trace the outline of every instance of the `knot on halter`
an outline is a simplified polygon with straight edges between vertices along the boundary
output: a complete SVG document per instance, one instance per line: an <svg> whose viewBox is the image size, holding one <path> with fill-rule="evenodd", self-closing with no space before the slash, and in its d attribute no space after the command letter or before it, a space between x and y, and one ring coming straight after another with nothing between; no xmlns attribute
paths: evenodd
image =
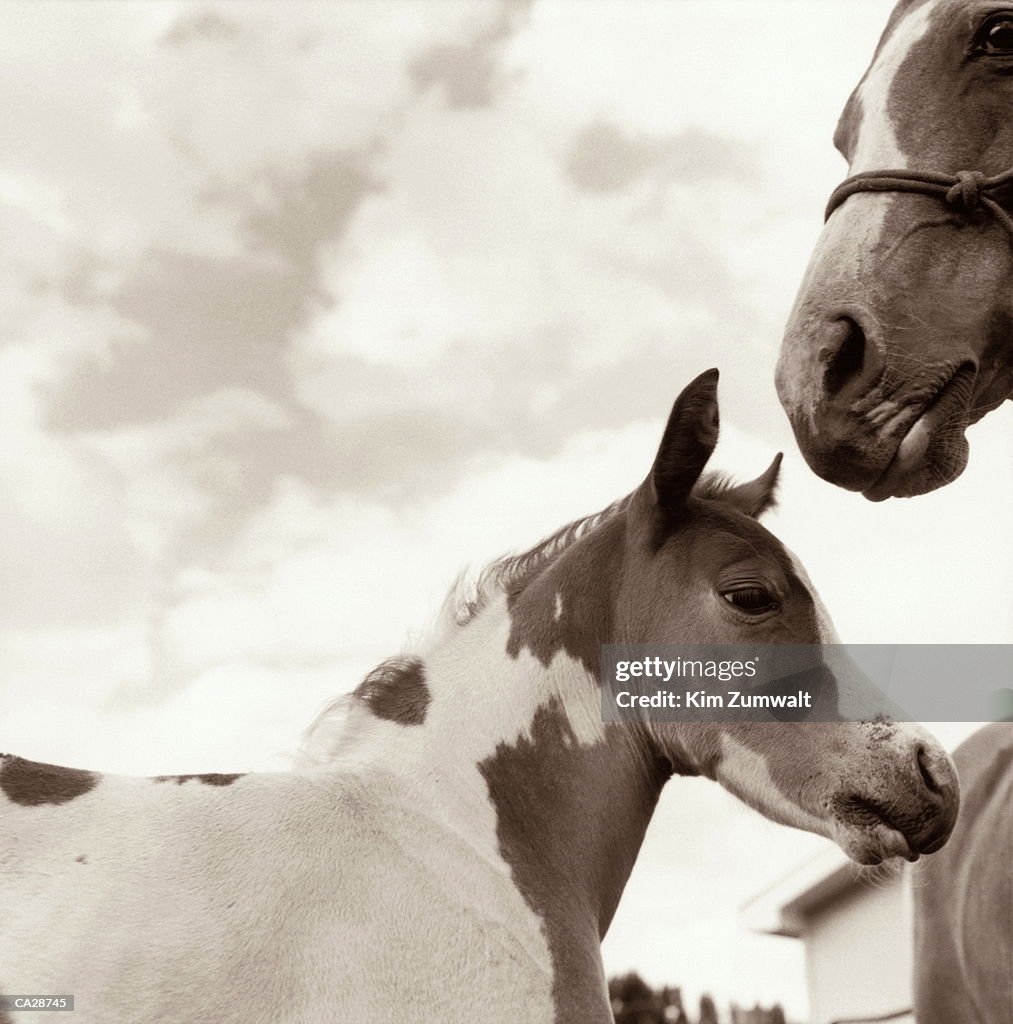
<svg viewBox="0 0 1013 1024"><path fill-rule="evenodd" d="M862 172L845 179L832 193L825 211L825 220L851 196L860 192L898 192L918 194L936 198L959 212L966 213L979 209L987 210L1006 230L1013 241L1013 212L1006 208L1013 193L1013 168L989 177L979 171L960 171L953 175L930 171L919 171L904 168Z"/></svg>
<svg viewBox="0 0 1013 1024"><path fill-rule="evenodd" d="M978 207L981 201L981 189L987 177L980 171L969 171L965 170L955 173L957 181L945 192L945 200L950 205L966 211L971 211Z"/></svg>

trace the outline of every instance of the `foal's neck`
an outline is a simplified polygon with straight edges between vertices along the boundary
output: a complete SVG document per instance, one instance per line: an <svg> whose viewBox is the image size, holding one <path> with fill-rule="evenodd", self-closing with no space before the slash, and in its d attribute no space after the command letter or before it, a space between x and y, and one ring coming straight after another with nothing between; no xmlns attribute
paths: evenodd
<svg viewBox="0 0 1013 1024"><path fill-rule="evenodd" d="M604 726L601 715L598 664L600 645L612 640L614 596L622 564L622 523L605 523L528 579L514 579L467 624L453 628L421 659L429 698L424 720L402 726L376 723L377 743L370 743L385 771L402 771L426 789L423 800L440 793L440 813L453 817L456 830L473 830L472 843L505 860L526 901L542 916L551 939L554 929L582 929L600 937L608 926L635 859L666 774L641 733L624 726Z"/></svg>

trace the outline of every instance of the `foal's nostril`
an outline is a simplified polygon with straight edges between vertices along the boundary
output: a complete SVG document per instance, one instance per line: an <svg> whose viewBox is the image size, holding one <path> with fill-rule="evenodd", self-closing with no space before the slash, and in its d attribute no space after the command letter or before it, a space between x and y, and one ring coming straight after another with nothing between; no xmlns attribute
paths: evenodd
<svg viewBox="0 0 1013 1024"><path fill-rule="evenodd" d="M929 757L924 745L919 745L916 751L916 762L921 779L927 789L932 793L941 796L942 790L937 780L933 774Z"/></svg>
<svg viewBox="0 0 1013 1024"><path fill-rule="evenodd" d="M837 322L844 330L843 340L836 351L827 355L823 383L825 391L830 395L836 394L852 379L861 373L864 367L866 350L866 335L859 323L850 317L844 315Z"/></svg>

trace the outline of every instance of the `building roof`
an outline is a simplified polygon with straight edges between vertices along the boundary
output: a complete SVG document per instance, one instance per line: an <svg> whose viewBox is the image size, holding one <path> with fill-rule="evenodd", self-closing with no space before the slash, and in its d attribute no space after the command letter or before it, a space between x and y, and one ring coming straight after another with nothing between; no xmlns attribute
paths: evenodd
<svg viewBox="0 0 1013 1024"><path fill-rule="evenodd" d="M817 911L860 888L868 888L873 872L854 863L836 847L828 847L825 851L794 869L744 905L740 911L743 922L750 930L767 934L798 938L805 934L807 920ZM874 871L879 879L891 878L899 874L896 866L885 866Z"/></svg>

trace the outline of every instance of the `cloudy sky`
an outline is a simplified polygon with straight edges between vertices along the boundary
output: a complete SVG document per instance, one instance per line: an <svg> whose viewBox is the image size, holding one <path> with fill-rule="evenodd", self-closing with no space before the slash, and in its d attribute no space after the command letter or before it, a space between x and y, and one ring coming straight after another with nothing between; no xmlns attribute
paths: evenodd
<svg viewBox="0 0 1013 1024"><path fill-rule="evenodd" d="M782 505L769 524L802 557L848 642L977 642L1013 641L1013 549L1004 545L1013 490L1013 416L1008 405L971 429L972 465L957 483L926 498L875 505L816 480L800 460L771 386L777 343L831 189L846 171L830 140L838 112L872 52L891 0L821 0L443 2L439 0L195 4L5 3L0 34L0 490L0 748L45 760L137 773L279 767L315 711L426 623L459 569L525 543L631 489L646 472L672 397L700 370L720 366L723 436L714 464L750 476L786 450ZM607 965L742 1001L782 999L800 1016L805 1008L798 944L744 935L736 917L739 904L823 845L758 819L709 783L683 781L668 790L606 948ZM967 729L941 727L950 742Z"/></svg>

